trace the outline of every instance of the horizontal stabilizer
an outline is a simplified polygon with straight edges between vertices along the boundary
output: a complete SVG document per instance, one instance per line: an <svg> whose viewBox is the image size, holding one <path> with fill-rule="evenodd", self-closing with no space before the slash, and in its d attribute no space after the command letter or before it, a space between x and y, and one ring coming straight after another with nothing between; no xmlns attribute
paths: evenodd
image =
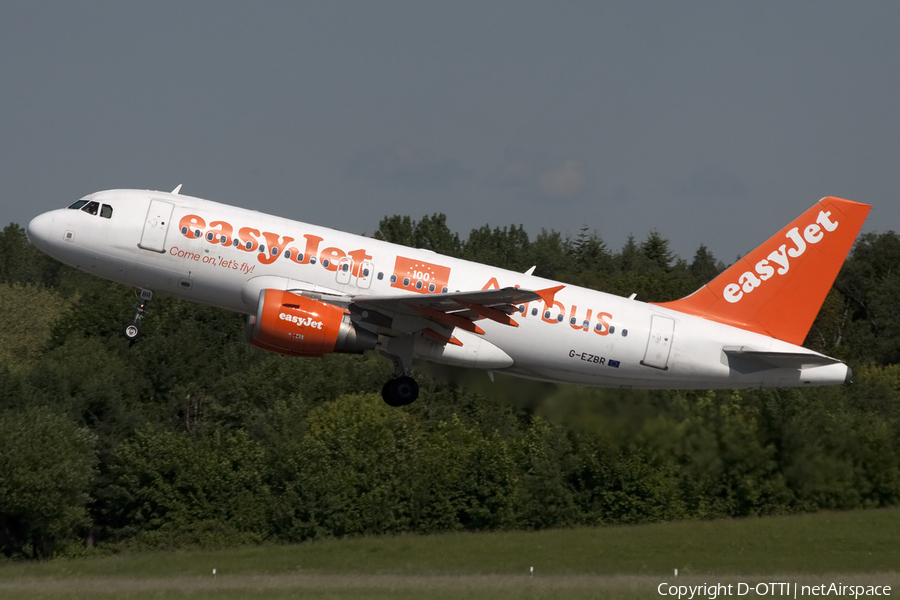
<svg viewBox="0 0 900 600"><path fill-rule="evenodd" d="M757 351L743 347L725 348L723 350L727 356L745 363L749 363L762 369L775 368L799 369L840 363L839 360L819 354L798 352L785 352Z"/></svg>

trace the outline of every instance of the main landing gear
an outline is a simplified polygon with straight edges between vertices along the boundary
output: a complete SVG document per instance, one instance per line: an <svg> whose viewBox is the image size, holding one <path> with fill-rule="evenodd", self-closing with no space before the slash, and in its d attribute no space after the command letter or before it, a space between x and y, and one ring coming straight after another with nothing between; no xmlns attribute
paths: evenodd
<svg viewBox="0 0 900 600"><path fill-rule="evenodd" d="M410 375L410 369L412 361L412 348L413 341L411 335L404 338L393 338L386 349L381 352L394 362L394 378L385 383L382 389L382 397L385 403L392 407L397 407L409 405L417 399L419 391L418 383Z"/></svg>
<svg viewBox="0 0 900 600"><path fill-rule="evenodd" d="M385 403L392 407L397 407L409 405L417 399L419 390L417 382L411 377L407 376L400 376L385 383L382 389L382 396Z"/></svg>
<svg viewBox="0 0 900 600"><path fill-rule="evenodd" d="M136 313L132 322L128 323L123 327L122 332L123 336L131 342L136 341L140 336L142 332L140 325L141 319L145 317L148 312L148 306L153 296L152 290L146 289L141 289L138 300L134 306Z"/></svg>

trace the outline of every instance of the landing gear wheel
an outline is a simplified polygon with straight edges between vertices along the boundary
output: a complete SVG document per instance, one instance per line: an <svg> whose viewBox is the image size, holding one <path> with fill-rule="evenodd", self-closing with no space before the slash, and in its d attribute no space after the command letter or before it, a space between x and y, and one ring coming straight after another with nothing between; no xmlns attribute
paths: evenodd
<svg viewBox="0 0 900 600"><path fill-rule="evenodd" d="M145 317L148 312L148 306L153 297L153 293L151 289L142 288L139 293L138 302L134 305L135 313L133 321L125 325L122 330L122 334L128 340L133 343L141 336L142 331L140 325L141 319Z"/></svg>
<svg viewBox="0 0 900 600"><path fill-rule="evenodd" d="M415 380L407 376L402 376L386 382L382 389L382 396L385 403L392 407L397 407L409 405L417 399L419 390L418 385Z"/></svg>
<svg viewBox="0 0 900 600"><path fill-rule="evenodd" d="M142 332L140 326L136 322L132 322L125 325L122 331L124 337L130 341L133 342L139 338Z"/></svg>

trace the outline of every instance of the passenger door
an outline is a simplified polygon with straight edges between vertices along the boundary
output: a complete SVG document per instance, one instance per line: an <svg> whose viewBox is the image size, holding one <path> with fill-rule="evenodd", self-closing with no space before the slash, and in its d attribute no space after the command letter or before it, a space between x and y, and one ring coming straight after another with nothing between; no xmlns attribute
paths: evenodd
<svg viewBox="0 0 900 600"><path fill-rule="evenodd" d="M165 244L167 232L169 228L169 224L174 207L171 203L159 200L151 200L144 225L141 239L138 245L140 248L161 253L165 252Z"/></svg>

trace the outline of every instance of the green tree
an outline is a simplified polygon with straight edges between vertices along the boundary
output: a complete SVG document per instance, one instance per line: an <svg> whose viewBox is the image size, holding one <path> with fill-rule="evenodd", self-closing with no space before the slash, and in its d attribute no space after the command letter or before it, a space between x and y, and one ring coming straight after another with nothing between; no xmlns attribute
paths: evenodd
<svg viewBox="0 0 900 600"><path fill-rule="evenodd" d="M66 309L70 303L50 289L33 285L11 285L0 283L0 365L6 365L12 370L19 370L36 360L49 340L54 323Z"/></svg>
<svg viewBox="0 0 900 600"><path fill-rule="evenodd" d="M405 411L390 410L376 394L358 394L343 397L320 406L310 412L307 421L307 432L303 440L299 480L302 487L298 495L302 495L310 521L305 532L300 526L300 537L335 536L390 533L408 529L408 509L403 492L404 482L411 471L410 462L418 436L415 421Z"/></svg>
<svg viewBox="0 0 900 600"><path fill-rule="evenodd" d="M521 225L517 226L513 225L501 228L492 228L486 225L471 231L462 248L462 257L469 260L515 271L523 271L529 268L533 263L529 264L533 259L529 237Z"/></svg>
<svg viewBox="0 0 900 600"><path fill-rule="evenodd" d="M425 249L451 256L460 256L461 246L458 235L450 231L446 223L446 215L442 213L436 213L430 216L426 215L418 222L414 221L408 216L396 215L382 219L374 235L376 239L411 247Z"/></svg>
<svg viewBox="0 0 900 600"><path fill-rule="evenodd" d="M852 311L852 320L849 327L842 330L842 340L846 345L849 357L864 362L873 360L883 364L900 363L900 235L892 231L881 234L870 233L861 235L838 277L835 286L842 294Z"/></svg>
<svg viewBox="0 0 900 600"><path fill-rule="evenodd" d="M415 228L414 223L409 216L394 215L389 217L384 217L379 223L378 228L374 234L373 238L395 244L398 244L410 247L415 247Z"/></svg>
<svg viewBox="0 0 900 600"><path fill-rule="evenodd" d="M651 231L646 240L640 244L640 251L647 260L664 271L668 271L671 267L673 259L673 255L669 247L669 241L664 238L655 230Z"/></svg>
<svg viewBox="0 0 900 600"><path fill-rule="evenodd" d="M725 265L715 259L713 255L703 243L695 253L689 268L691 275L694 279L697 288L702 286L711 281L721 273L724 269Z"/></svg>
<svg viewBox="0 0 900 600"><path fill-rule="evenodd" d="M0 283L27 285L52 286L57 282L61 264L40 251L29 242L23 228L17 224L11 223L0 232Z"/></svg>
<svg viewBox="0 0 900 600"><path fill-rule="evenodd" d="M169 547L187 544L211 546L261 540L268 536L267 519L270 493L264 482L266 478L265 450L243 431L229 432L217 430L197 438L188 434L142 428L115 450L111 458L109 484L98 492L108 509L105 522L114 538L136 538L140 543L158 547Z"/></svg>
<svg viewBox="0 0 900 600"><path fill-rule="evenodd" d="M51 557L62 545L75 539L80 531L90 525L87 509L89 487L94 476L97 460L95 448L96 439L93 434L45 408L28 407L17 411L0 411L0 549L7 557L20 556L38 559Z"/></svg>

